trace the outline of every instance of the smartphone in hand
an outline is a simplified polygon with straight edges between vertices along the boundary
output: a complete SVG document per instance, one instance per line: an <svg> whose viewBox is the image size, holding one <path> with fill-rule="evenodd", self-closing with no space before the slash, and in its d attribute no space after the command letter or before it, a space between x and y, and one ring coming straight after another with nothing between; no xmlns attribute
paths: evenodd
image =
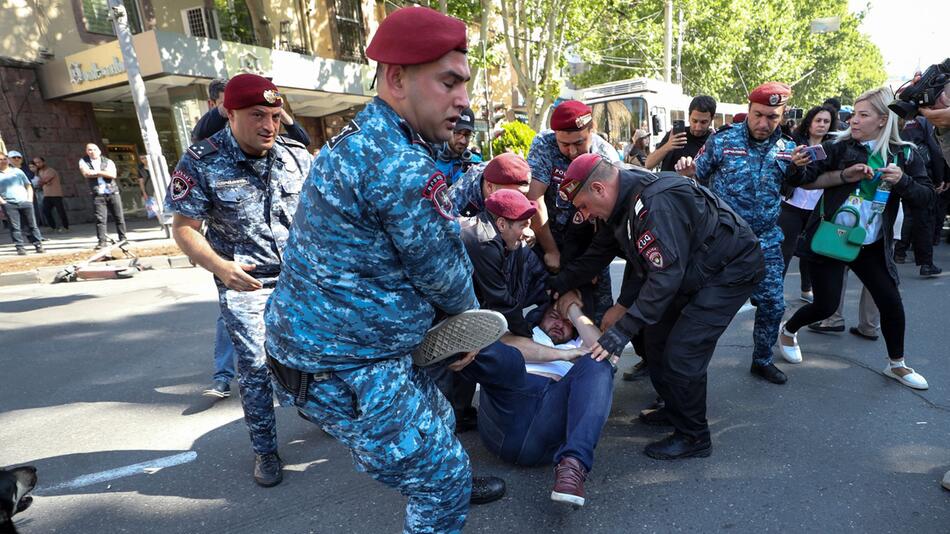
<svg viewBox="0 0 950 534"><path fill-rule="evenodd" d="M686 126L684 120L672 120L672 135L675 135L686 132Z"/></svg>
<svg viewBox="0 0 950 534"><path fill-rule="evenodd" d="M818 144L819 145L808 146L804 149L810 156L812 162L816 161L820 161L826 159L827 155L822 145Z"/></svg>

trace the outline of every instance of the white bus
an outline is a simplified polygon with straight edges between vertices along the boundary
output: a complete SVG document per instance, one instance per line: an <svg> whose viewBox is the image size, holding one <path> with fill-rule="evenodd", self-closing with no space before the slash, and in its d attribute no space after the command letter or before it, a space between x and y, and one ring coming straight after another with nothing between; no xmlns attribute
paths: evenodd
<svg viewBox="0 0 950 534"><path fill-rule="evenodd" d="M592 108L597 131L613 144L624 144L630 141L635 130L642 127L651 133L651 148L655 146L670 129L673 120L682 120L688 123L688 106L693 97L684 94L680 85L644 78L635 78L606 83L586 88L565 91L565 97L581 100ZM732 122L733 116L747 111L747 105L718 102L713 124L715 128Z"/></svg>

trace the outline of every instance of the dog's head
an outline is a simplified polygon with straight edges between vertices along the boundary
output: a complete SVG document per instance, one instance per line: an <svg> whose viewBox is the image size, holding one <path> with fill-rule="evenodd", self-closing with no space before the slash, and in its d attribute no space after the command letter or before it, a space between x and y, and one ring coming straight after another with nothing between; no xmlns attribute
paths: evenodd
<svg viewBox="0 0 950 534"><path fill-rule="evenodd" d="M34 488L37 481L36 468L32 466L25 466L8 470L0 469L0 524L13 520L12 516L27 509L32 503L32 497L28 495Z"/></svg>

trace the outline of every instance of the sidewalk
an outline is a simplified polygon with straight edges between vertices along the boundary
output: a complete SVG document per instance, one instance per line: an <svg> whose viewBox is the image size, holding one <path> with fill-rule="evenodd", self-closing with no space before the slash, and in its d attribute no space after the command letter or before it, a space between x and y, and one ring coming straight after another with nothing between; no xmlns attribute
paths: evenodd
<svg viewBox="0 0 950 534"><path fill-rule="evenodd" d="M44 227L40 228L42 236L49 239L43 243L47 256L83 252L92 255L97 242L96 225L93 223L72 225L68 233L56 233L51 229ZM174 245L174 240L166 237L163 229L153 220L133 219L127 221L127 239L134 245L160 246L165 245ZM5 263L15 258L30 258L38 256L31 245L27 245L28 256L18 256L8 229L0 227L0 261ZM110 238L117 239L111 220L108 228ZM26 232L23 237L28 240Z"/></svg>
<svg viewBox="0 0 950 534"><path fill-rule="evenodd" d="M43 242L46 252L42 254L35 253L32 246L27 247L27 256L18 256L7 230L0 239L0 286L46 283L50 283L64 267L83 263L95 254L94 248L98 242L95 231L95 224L72 225L68 233L41 232L48 240ZM139 267L146 269L185 268L192 266L188 258L181 253L173 239L165 237L165 232L154 221L136 219L127 221L127 237L130 243L129 250L139 257ZM104 261L100 265L127 266L129 261L120 251L115 250L112 261ZM115 234L109 234L115 240Z"/></svg>

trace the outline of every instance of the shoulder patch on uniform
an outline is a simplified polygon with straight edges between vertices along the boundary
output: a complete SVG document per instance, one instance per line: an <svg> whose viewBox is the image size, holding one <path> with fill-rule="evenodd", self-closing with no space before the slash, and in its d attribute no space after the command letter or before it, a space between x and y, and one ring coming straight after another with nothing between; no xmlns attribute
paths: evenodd
<svg viewBox="0 0 950 534"><path fill-rule="evenodd" d="M287 146L306 149L306 145L305 145L299 141L295 140L283 135L279 135L276 140L281 144Z"/></svg>
<svg viewBox="0 0 950 534"><path fill-rule="evenodd" d="M176 169L172 175L171 190L171 194L172 200L177 201L186 198L194 186L196 181L189 175L180 169Z"/></svg>
<svg viewBox="0 0 950 534"><path fill-rule="evenodd" d="M348 137L362 130L356 121L351 120L348 124L343 127L340 131L327 142L328 149L332 150Z"/></svg>
<svg viewBox="0 0 950 534"><path fill-rule="evenodd" d="M658 269L663 269L666 264L666 261L660 248L658 245L655 244L650 246L641 252L641 255L651 264Z"/></svg>
<svg viewBox="0 0 950 534"><path fill-rule="evenodd" d="M643 252L645 248L657 242L651 231L647 230L642 234L639 237L636 244L638 252Z"/></svg>
<svg viewBox="0 0 950 534"><path fill-rule="evenodd" d="M213 143L210 139L205 139L190 146L187 150L190 156L199 160L206 156L218 151L218 146Z"/></svg>
<svg viewBox="0 0 950 534"><path fill-rule="evenodd" d="M423 189L422 194L423 198L431 200L436 211L444 218L450 220L455 220L452 215L453 205L447 193L448 188L444 175L440 172L435 172L430 177Z"/></svg>

